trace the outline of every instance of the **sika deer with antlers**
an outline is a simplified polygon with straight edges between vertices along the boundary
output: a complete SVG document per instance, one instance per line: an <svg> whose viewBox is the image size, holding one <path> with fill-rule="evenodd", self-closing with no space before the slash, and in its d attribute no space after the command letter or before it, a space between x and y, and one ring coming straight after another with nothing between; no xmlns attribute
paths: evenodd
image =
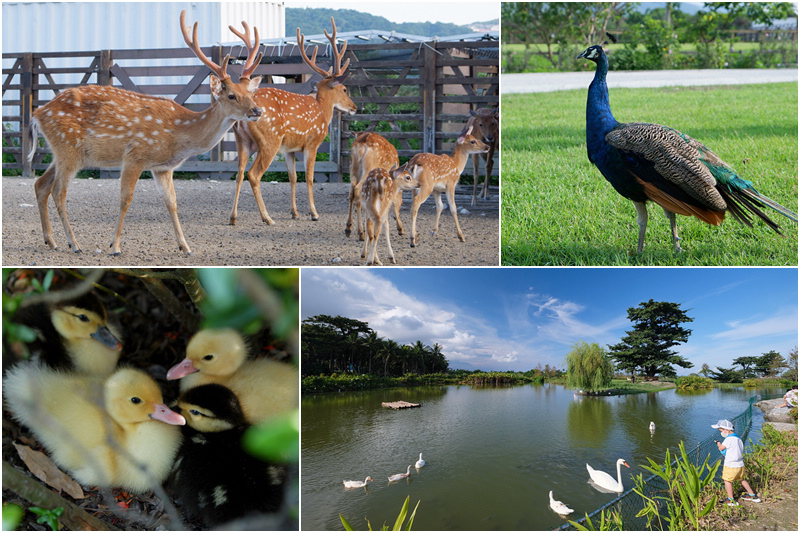
<svg viewBox="0 0 800 533"><path fill-rule="evenodd" d="M332 16L333 35L325 34L332 46L334 65L327 72L316 65L317 47L310 60L305 52L303 36L297 28L297 37L303 61L323 78L317 85L317 96L301 95L274 88L261 88L256 93L255 100L264 111L264 115L255 122L240 122L234 127L239 163L234 204L230 219L230 225L236 225L239 194L250 153L259 152L247 176L255 197L263 222L270 225L274 223L268 213L262 198L260 187L261 177L279 151L285 155L291 190L291 213L293 218L298 218L295 194L297 178L295 167L295 152L303 152L310 214L315 222L319 217L313 200L313 180L315 160L318 148L327 135L334 108L353 115L357 109L348 95L344 84L349 58L342 67L341 63L347 46L346 41L340 50L336 45L336 27ZM237 33L246 43L249 49L257 48L258 44L252 45L248 38Z"/></svg>
<svg viewBox="0 0 800 533"><path fill-rule="evenodd" d="M84 167L112 168L120 166L120 208L117 230L111 245L113 255L121 254L120 243L124 218L132 199L134 188L143 170L150 170L161 193L172 222L180 250L191 255L191 250L183 235L177 214L176 196L173 185L173 172L187 157L210 150L237 120L256 120L262 113L252 96L261 78L233 83L226 73L227 56L221 66L208 59L197 44L197 26L195 22L191 41L185 24L185 10L180 15L181 30L185 41L195 54L215 75L210 78L211 90L217 101L203 112L193 112L168 99L149 96L113 87L90 85L65 90L35 112L29 133L31 150L27 158L33 158L38 131L44 136L53 151L53 162L34 184L45 242L53 249L57 249L50 226L47 203L51 193L66 234L69 247L75 252L81 251L70 226L65 207L65 198L69 181Z"/></svg>
<svg viewBox="0 0 800 533"><path fill-rule="evenodd" d="M419 187L420 183L417 176L421 169L415 165L405 165L399 169L394 166L389 170L382 168L374 168L360 185L361 193L361 200L366 209L367 214L366 218L367 238L365 242L362 258L367 256L367 248L372 244L366 264L371 265L377 264L382 265L377 252L377 243L382 229L384 229L390 258L392 263L396 263L390 241L390 233L388 223L388 215L389 207L395 204L396 198L402 196L402 190L411 190Z"/></svg>
<svg viewBox="0 0 800 533"><path fill-rule="evenodd" d="M458 237L460 241L464 242L465 238L459 224L456 207L454 199L455 187L464 168L469 154L486 152L489 148L486 144L472 135L473 127L469 126L457 139L452 155L442 154L420 153L415 155L406 165L410 166L417 165L422 169L415 174L420 183L419 192L414 196L411 208L412 225L411 234L411 247L415 247L418 243L418 234L416 230L416 222L417 214L421 204L433 193L437 209L433 233L434 237L438 229L440 215L443 209L441 198L441 193L446 191L448 198L448 204L453 216Z"/></svg>
<svg viewBox="0 0 800 533"><path fill-rule="evenodd" d="M494 154L497 148L499 137L498 108L481 108L476 111L470 110L471 117L466 126L473 126L476 132L476 136L488 146L488 151L480 154L472 154L474 184L471 205L474 206L477 204L477 198L488 199L489 184L494 164ZM479 166L479 157L485 161L485 166L486 176L480 193L478 196Z"/></svg>
<svg viewBox="0 0 800 533"><path fill-rule="evenodd" d="M359 240L364 240L365 236L361 217L362 213L361 197L362 185L371 170L378 168L388 169L399 166L397 150L391 143L379 134L370 132L362 132L354 141L351 147L350 181L351 185L349 198L350 202L348 219L346 223L345 234L349 237L351 233L354 205L357 215L357 230ZM394 212L399 235L404 235L404 230L399 215L400 206L402 202L402 193L395 196Z"/></svg>

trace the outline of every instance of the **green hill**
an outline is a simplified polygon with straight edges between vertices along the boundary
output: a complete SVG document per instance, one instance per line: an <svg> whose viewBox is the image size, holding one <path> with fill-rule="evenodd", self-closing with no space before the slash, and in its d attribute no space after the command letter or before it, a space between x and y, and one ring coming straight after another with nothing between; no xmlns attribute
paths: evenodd
<svg viewBox="0 0 800 533"><path fill-rule="evenodd" d="M307 8L294 8L287 6L285 10L286 28L286 36L294 36L298 26L305 35L323 34L323 30L331 31L330 18L334 17L338 32L347 32L373 29L380 30L394 31L408 34L439 37L471 33L470 27L448 23L425 22L419 23L394 23L385 18L349 9Z"/></svg>

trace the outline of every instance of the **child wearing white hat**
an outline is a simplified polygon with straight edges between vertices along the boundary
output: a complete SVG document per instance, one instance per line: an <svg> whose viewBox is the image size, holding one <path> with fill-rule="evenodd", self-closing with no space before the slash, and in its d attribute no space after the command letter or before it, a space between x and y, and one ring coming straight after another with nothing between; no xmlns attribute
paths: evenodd
<svg viewBox="0 0 800 533"><path fill-rule="evenodd" d="M760 503L761 501L744 477L745 472L743 458L744 445L741 439L734 431L734 426L730 421L725 419L711 426L712 428L719 429L724 440L722 442L715 440L719 450L725 457L723 467L722 477L728 497L727 500L727 505L734 507L740 505L733 499L733 481L740 481L747 493L741 496L742 500Z"/></svg>

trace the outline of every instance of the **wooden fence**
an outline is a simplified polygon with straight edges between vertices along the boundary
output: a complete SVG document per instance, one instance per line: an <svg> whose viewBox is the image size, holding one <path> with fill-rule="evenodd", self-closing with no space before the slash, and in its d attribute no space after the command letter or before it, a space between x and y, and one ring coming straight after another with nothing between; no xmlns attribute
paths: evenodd
<svg viewBox="0 0 800 533"><path fill-rule="evenodd" d="M394 142L402 159L420 151L441 153L450 151L454 139L463 128L471 109L499 106L498 41L413 43L349 44L345 57L351 61L346 83L359 110L354 116L341 116L338 111L334 113L328 142L321 147L315 167L315 179L338 181L349 172L349 143L361 130L377 131ZM24 176L46 167L41 158L50 150L40 146L31 165L24 156L28 149L26 136L21 134L29 127L33 110L46 103L62 89L81 84L113 85L148 94L166 96L195 111L210 106L211 98L207 77L210 73L187 48L140 50L110 50L83 52L4 54L4 59L14 59L13 67L3 69L3 109L19 109L17 113L3 114L3 169L21 169ZM311 93L320 75L309 76L309 68L303 63L297 45L264 46L264 59L253 75L266 75L265 82L271 82L273 76L285 77L291 83L261 84L300 93ZM235 143L229 135L209 153L188 159L178 170L196 172L204 176L228 177L237 170ZM231 54L232 64L244 62L246 55L241 46L212 46L202 50L218 64L226 54ZM286 172L284 161L273 161L268 171ZM330 61L327 48L320 46L318 64ZM179 61L181 66L164 66L164 60ZM302 154L298 154L297 169L302 172ZM189 80L178 83L158 82L171 79ZM499 165L495 165L494 175L499 175ZM239 67L229 67L233 74Z"/></svg>

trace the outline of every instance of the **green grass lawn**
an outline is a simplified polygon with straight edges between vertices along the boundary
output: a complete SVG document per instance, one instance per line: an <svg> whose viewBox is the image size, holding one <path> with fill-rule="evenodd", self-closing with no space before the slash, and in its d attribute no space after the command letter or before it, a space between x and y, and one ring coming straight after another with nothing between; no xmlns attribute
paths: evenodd
<svg viewBox="0 0 800 533"><path fill-rule="evenodd" d="M677 216L683 254L673 253L668 223L660 207L649 202L649 220L643 254L636 255L638 232L634 204L617 193L588 159L585 141L585 110L587 89L549 93L502 95L502 218L501 263L509 265L798 265L798 224L769 209L767 214L782 227L786 238L777 235L759 220L751 230L728 217L720 227L710 226L693 217ZM610 96L612 111L619 122L648 122L668 125L703 142L765 195L796 212L798 201L797 174L798 150L798 83L741 86L639 89L611 89Z"/></svg>

